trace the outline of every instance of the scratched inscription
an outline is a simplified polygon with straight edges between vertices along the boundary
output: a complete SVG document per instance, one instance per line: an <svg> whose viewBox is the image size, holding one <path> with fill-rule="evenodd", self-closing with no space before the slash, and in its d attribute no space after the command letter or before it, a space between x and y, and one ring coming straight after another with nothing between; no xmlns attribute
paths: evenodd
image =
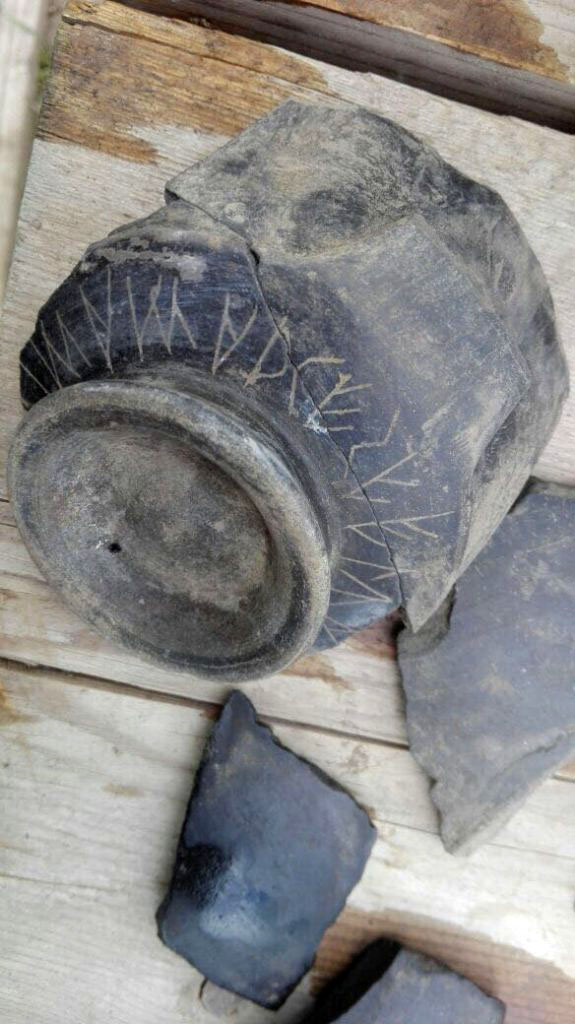
<svg viewBox="0 0 575 1024"><path fill-rule="evenodd" d="M385 507L393 504L391 494L399 489L417 489L421 483L414 469L418 453L403 439L400 408L396 409L378 439L357 441L363 414L362 396L372 389L372 383L356 380L345 358L329 350L294 360L288 321L268 318L262 331L262 307L229 290L221 293L219 313L212 317L210 337L193 320L182 301L183 284L178 274L159 272L149 287L145 303L139 302L131 273L113 280L112 265L106 267L97 307L81 282L76 282L82 326L73 329L59 309L52 316L49 327L40 317L37 331L24 351L20 366L43 395L93 375L95 358L113 374L117 356L116 337L128 324L134 350L132 358L143 362L161 349L168 356L189 352L214 377L234 367L235 378L247 389L255 389L265 381L286 382L276 391L289 416L297 416L306 430L332 439L344 457L344 475L334 483L344 506L344 551L334 575L331 604L323 630L330 643L339 643L364 614L371 621L388 613L398 603L391 596L398 575L390 554L389 535L406 542L415 534L436 538L433 521L453 514L449 511L420 516L385 516ZM313 367L323 370L312 399L302 419L300 393L303 372ZM399 434L407 450L398 458L389 454ZM362 458L369 451L371 472L363 473ZM377 453L378 467L373 471L373 454ZM363 511L360 517L353 513L354 505ZM403 576L416 571L402 568Z"/></svg>

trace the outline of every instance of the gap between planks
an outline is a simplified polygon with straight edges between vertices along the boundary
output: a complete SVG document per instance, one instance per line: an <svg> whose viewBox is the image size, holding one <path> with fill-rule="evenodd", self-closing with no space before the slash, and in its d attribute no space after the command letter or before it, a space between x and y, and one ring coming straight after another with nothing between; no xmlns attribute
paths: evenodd
<svg viewBox="0 0 575 1024"><path fill-rule="evenodd" d="M142 662L142 673L151 681L151 686L140 686L137 682L85 671L81 665L58 665L41 657L37 658L12 650L2 650L0 640L0 664L21 666L30 671L39 666L58 679L64 678L71 684L77 683L119 693L131 693L142 699L155 700L182 706L207 710L215 717L225 695L220 692L211 699L205 694L192 696L166 689L154 682L153 665ZM44 589L56 602L59 598L42 577L31 560L16 529L9 503L0 500L0 521L11 540L2 556L4 566L0 565L0 593L10 593L10 578L12 574L12 591L16 590L20 579L30 581L34 588ZM359 728L350 728L293 718L288 714L261 711L261 717L270 724L287 724L317 734L355 740L366 744L387 746L392 749L405 749L409 746L404 735L367 734ZM401 686L398 677L392 682L388 677L395 663L391 649L383 642L382 647L388 656L374 655L375 669L381 664L381 697L384 693L384 683L397 689L401 701ZM290 674L301 674L304 686L310 667L312 675L321 671L322 665L314 662L313 655L308 659L304 659L289 669L284 684L288 684ZM575 782L575 763L567 763L552 776L560 781ZM390 734L393 730L392 719L397 718L398 710L390 713L389 696L382 705L382 718L387 721ZM365 645L365 653L369 652L370 637L360 635L352 641L360 652ZM353 684L353 679L348 679L351 667L342 665L345 681ZM282 675L277 680L277 686L282 687ZM5 626L5 637L9 636L10 628ZM365 699L369 702L370 696L367 692ZM254 700L258 703L258 695L254 694ZM376 686L374 700L379 691ZM252 696L248 685L247 695ZM0 529L0 552L2 547ZM12 569L7 571L12 561Z"/></svg>
<svg viewBox="0 0 575 1024"><path fill-rule="evenodd" d="M216 720L223 702L200 697L188 697L158 689L151 689L74 670L67 670L39 662L29 662L19 658L10 658L0 655L0 668L17 671L24 675L32 675L41 669L43 682L64 683L73 687L90 688L104 692L134 697L135 699L179 706L207 714ZM394 750L409 750L409 743L382 737L366 736L358 731L346 730L310 723L280 715L258 711L258 717L269 726L287 727L318 735L354 741L366 746L382 747ZM559 782L575 783L575 763L570 762L551 776Z"/></svg>
<svg viewBox="0 0 575 1024"><path fill-rule="evenodd" d="M251 0L237 0L232 6L224 0L124 0L135 9L214 26L351 70L371 71L455 100L499 113L518 116L572 132L575 128L575 51L574 47L575 23L572 10L563 9L560 16L561 26L556 22L557 12L528 6L529 0L498 0L487 12L482 0L470 0L460 12L452 10L454 4L419 5L419 11L407 0L367 5L358 3Z"/></svg>
<svg viewBox="0 0 575 1024"><path fill-rule="evenodd" d="M0 669L13 670L25 675L41 671L47 682L65 683L72 686L87 687L110 693L116 693L142 700L174 705L209 714L214 719L218 717L223 702L216 700L211 701L201 697L188 697L157 689L149 689L126 682L112 680L82 672L63 669L38 662L27 662L21 659L0 656ZM401 750L408 750L408 744L390 739L365 736L358 732L342 730L334 727L324 726L258 711L258 717L268 725L292 728L325 736L360 742L366 745ZM557 776L562 781L575 781L569 777Z"/></svg>
<svg viewBox="0 0 575 1024"><path fill-rule="evenodd" d="M15 527L15 520L12 511L10 501L0 497L0 525Z"/></svg>
<svg viewBox="0 0 575 1024"><path fill-rule="evenodd" d="M101 742L115 744L116 724L123 721L129 734L134 723L149 722L136 748L142 752L148 752L152 729L156 746L163 734L162 722L177 730L180 745L179 766L187 775L196 768L213 719L212 710L190 702L162 702L155 712L148 705L139 711L137 695L126 690L120 693L113 688L87 685L78 678L70 689L67 679L52 672L47 686L44 669L22 670L21 665L5 665L0 693L0 723L6 730L3 738L31 751L37 743L44 750L42 737L50 719L59 722L58 728L83 729L88 721ZM371 744L371 753L354 739L302 730L297 723L273 722L278 739L296 754L317 765L358 800L367 810L382 836L391 828L406 829L413 834L438 838L437 815L429 800L427 781L405 750L391 749L384 743ZM548 781L543 797L533 795L517 813L515 823L504 827L498 836L483 844L483 849L528 853L552 861L573 863L574 859L568 834L558 842L540 841L549 818L555 820L569 814L574 790L557 781ZM194 723L189 756L176 723ZM453 857L439 849L449 865L475 864L476 857ZM168 743L166 764L172 763ZM110 718L111 707L116 707L116 713ZM121 783L132 782L129 774ZM261 720L271 724L264 714Z"/></svg>
<svg viewBox="0 0 575 1024"><path fill-rule="evenodd" d="M64 686L45 688L15 672L6 677L10 785L6 787L13 830L12 846L4 851L7 879L0 896L15 957L5 959L14 986L3 1004L11 1021L57 1024L70 1019L64 1008L72 997L75 1019L111 1019L142 1024L209 1023L209 1014L195 998L201 980L188 965L159 947L152 922L169 872L193 773L210 727L205 715L168 708L139 708L137 702L84 689L70 696ZM370 788L376 803L380 837L363 877L344 912L324 939L312 977L314 986L337 972L370 939L387 933L437 956L509 1003L508 1024L572 1024L573 963L570 944L573 858L487 844L468 860L448 857L436 836L413 825L431 824L427 797L406 754L377 757L371 781L349 767L349 744L322 742L317 750L307 738L282 728L279 738L298 754L316 761L364 802ZM418 811L409 822L393 827L393 808L405 808L407 785ZM562 787L550 785L547 798L555 802ZM258 1012L247 1006L245 1019L255 1024ZM540 831L548 808L537 811ZM300 1016L293 1013L277 1020L294 1022ZM9 1001L12 990L20 1000Z"/></svg>

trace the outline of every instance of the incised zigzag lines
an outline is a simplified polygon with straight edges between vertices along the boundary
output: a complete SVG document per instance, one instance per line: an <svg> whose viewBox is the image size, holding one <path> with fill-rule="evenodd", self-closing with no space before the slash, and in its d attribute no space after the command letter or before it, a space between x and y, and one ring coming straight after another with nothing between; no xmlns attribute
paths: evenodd
<svg viewBox="0 0 575 1024"><path fill-rule="evenodd" d="M166 327L158 305L158 301L163 285L163 279L161 273L156 284L150 288L148 309L140 324L137 317L132 289L132 282L129 274L126 278L126 287L133 329L140 359L143 359L144 346L148 332L148 325L154 317L161 340L168 354L172 354L172 342L176 323L180 326L192 350L197 349L197 343L180 308L178 295L179 281L178 277L173 277L172 281L170 311L169 321Z"/></svg>
<svg viewBox="0 0 575 1024"><path fill-rule="evenodd" d="M263 379L279 379L291 372L291 381L287 396L288 413L295 416L298 379L303 371L313 366L333 369L332 382L320 384L327 392L315 402L316 406L303 425L309 429L341 435L342 451L346 456L346 435L356 431L355 417L363 411L357 401L340 404L352 394L355 398L373 386L369 383L354 383L352 373L344 372L345 359L325 351L294 364L290 350L289 327L285 320L277 325L272 323L269 336L253 357L253 366L242 371L244 387L254 387ZM180 278L172 275L168 310L161 309L159 304L166 278L161 272L149 290L147 307L143 313L138 313L130 274L124 279L125 294L138 355L143 360L146 346L159 341L170 355L177 331L193 353L199 349L198 340L180 304ZM397 433L400 416L399 406L394 413L385 434L380 440L352 443L347 452L346 478L352 472L358 484L343 495L345 500L367 501L372 505L392 504L385 488L416 488L420 486L419 478L394 475L398 470L412 462L419 453L409 449L402 457L384 465L367 479L361 480L358 463L362 451L379 448L383 453ZM22 361L22 369L45 394L70 382L70 378L80 381L79 360L90 370L92 362L75 335L64 321L60 311L56 311L59 339L50 336L43 321L39 321L41 347L36 340L29 342L29 347L43 367L52 386L48 386ZM259 308L256 302L240 325L234 321L231 308L236 295L227 291L224 297L219 324L213 343L210 370L215 376L235 353L253 343ZM438 540L438 534L428 526L432 520L454 514L447 512L349 524L345 527L375 547L389 551L379 527L404 541L415 533ZM114 305L112 301L112 270L108 266L105 279L105 307L103 312L97 309L80 283L78 291L93 338L109 370L113 370ZM388 600L370 584L394 576L394 569L374 563L379 575L367 583L342 570L363 592L353 598ZM278 344L282 353L279 367L266 371L265 366ZM350 593L341 588L342 597Z"/></svg>
<svg viewBox="0 0 575 1024"><path fill-rule="evenodd" d="M79 290L86 313L96 341L104 356L106 364L109 370L113 370L111 352L113 315L114 315L111 292L111 267L108 265L106 276L107 281L106 294L106 313L104 318L87 297L81 284L79 286Z"/></svg>

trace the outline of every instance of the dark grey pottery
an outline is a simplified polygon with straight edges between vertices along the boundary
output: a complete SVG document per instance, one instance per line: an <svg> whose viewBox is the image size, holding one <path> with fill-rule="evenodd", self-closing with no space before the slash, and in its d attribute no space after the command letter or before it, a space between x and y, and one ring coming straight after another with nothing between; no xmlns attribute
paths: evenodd
<svg viewBox="0 0 575 1024"><path fill-rule="evenodd" d="M354 962L350 968L327 989L304 1024L503 1024L506 1009L500 1001L484 993L472 982L427 956L397 946L386 940L378 940L367 948Z"/></svg>
<svg viewBox="0 0 575 1024"><path fill-rule="evenodd" d="M575 754L575 489L533 482L474 562L461 577L446 604L417 636L406 630L399 636L399 663L406 696L410 749L433 782L432 796L441 816L442 839L450 851L470 852L503 825L537 785Z"/></svg>
<svg viewBox="0 0 575 1024"><path fill-rule="evenodd" d="M361 107L287 103L168 184L165 208L91 246L78 266L46 303L21 357L23 402L30 409L12 449L10 480L15 513L26 543L47 577L82 615L102 632L155 659L211 678L248 679L280 669L311 647L329 647L401 606L413 630L425 624L508 511L551 432L566 390L566 370L555 332L551 297L538 263L507 206L495 192L465 177L403 128Z"/></svg>
<svg viewBox="0 0 575 1024"><path fill-rule="evenodd" d="M171 886L158 914L160 938L215 983L269 1008L279 1007L311 964L324 931L336 918L363 871L377 834L366 813L331 779L281 745L266 726L258 722L251 702L237 690L231 695L206 746L198 771L182 831Z"/></svg>

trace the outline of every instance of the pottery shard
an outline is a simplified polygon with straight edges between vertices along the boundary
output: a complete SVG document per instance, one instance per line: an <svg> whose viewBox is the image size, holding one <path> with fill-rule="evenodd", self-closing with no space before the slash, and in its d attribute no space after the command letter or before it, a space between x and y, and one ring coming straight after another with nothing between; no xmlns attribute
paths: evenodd
<svg viewBox="0 0 575 1024"><path fill-rule="evenodd" d="M331 986L304 1024L502 1024L505 1011L503 1004L482 992L475 984L426 956L404 949L400 951L386 940L381 940L369 946L347 972Z"/></svg>
<svg viewBox="0 0 575 1024"><path fill-rule="evenodd" d="M376 835L368 817L352 798L321 772L280 745L268 728L257 721L252 703L239 692L232 693L205 749L184 823L170 890L158 913L159 934L164 943L189 961L214 983L266 1007L275 1009L282 1003L311 964L324 931L340 912L348 895L361 876Z"/></svg>
<svg viewBox="0 0 575 1024"><path fill-rule="evenodd" d="M399 637L399 661L407 702L408 731L412 753L434 781L432 796L441 815L441 833L448 851L470 850L490 835L508 819L535 786L575 753L575 644L572 627L575 620L575 489L533 483L471 566L460 579L451 600L426 628L415 635L406 629Z"/></svg>

